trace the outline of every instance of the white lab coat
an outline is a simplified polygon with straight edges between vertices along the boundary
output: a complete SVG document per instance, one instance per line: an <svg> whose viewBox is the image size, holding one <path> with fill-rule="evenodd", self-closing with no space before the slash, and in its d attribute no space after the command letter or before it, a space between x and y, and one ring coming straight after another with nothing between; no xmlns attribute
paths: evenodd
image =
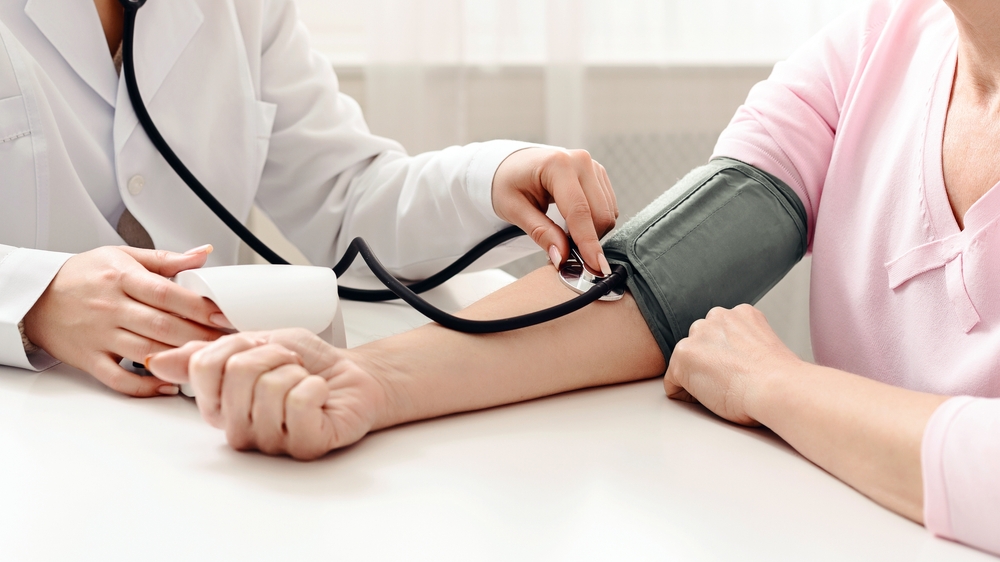
<svg viewBox="0 0 1000 562"><path fill-rule="evenodd" d="M433 272L506 224L494 215L490 187L497 167L509 154L529 145L504 140L477 144L409 157L396 142L370 134L357 103L339 92L337 79L327 60L313 52L292 0L151 0L139 11L134 50L139 86L153 119L183 161L233 214L244 220L256 202L314 264L333 265L354 236L365 236L386 265L405 278L420 278ZM45 368L53 362L43 353L25 356L17 326L71 254L123 242L112 225L126 207L144 225L158 248L180 252L209 242L216 246L209 265L235 264L240 242L186 187L156 151L136 121L124 84L115 71L92 0L0 0L0 364L31 369Z"/></svg>

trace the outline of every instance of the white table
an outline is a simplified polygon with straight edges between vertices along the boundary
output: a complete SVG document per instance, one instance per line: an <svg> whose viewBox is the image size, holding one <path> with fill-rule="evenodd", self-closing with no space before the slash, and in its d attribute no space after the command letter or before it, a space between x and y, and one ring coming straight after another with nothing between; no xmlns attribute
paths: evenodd
<svg viewBox="0 0 1000 562"><path fill-rule="evenodd" d="M136 400L114 394L75 369L61 367L36 375L0 367L0 560L517 560L996 560L984 554L930 537L924 529L884 510L803 459L767 431L742 429L715 419L700 408L666 400L659 380L590 390L497 409L408 425L371 435L356 446L309 464L229 450L221 433L201 421L194 404L183 398ZM397 328L420 323L410 312L391 306L345 308L353 344L383 333L388 317ZM454 288L436 299L463 301ZM470 287L504 282L494 277L472 282Z"/></svg>

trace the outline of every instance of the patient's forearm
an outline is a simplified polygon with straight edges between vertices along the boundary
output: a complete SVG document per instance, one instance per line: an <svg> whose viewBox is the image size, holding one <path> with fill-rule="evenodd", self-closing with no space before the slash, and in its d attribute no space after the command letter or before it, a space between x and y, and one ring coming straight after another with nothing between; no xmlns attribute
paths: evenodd
<svg viewBox="0 0 1000 562"><path fill-rule="evenodd" d="M808 365L797 370L772 376L766 390L755 403L754 417L779 435L807 458L879 503L917 522L923 522L923 491L921 465L921 446L924 430L933 413L947 398L895 387L848 373L814 365Z"/></svg>
<svg viewBox="0 0 1000 562"><path fill-rule="evenodd" d="M517 402L582 388L619 383L659 376L665 371L664 359L632 297L617 302L598 302L562 319L531 328L501 334L471 335L455 332L433 325L357 348L357 359L363 368L379 375L386 385L390 406L375 428L381 428L411 421ZM479 319L510 317L545 308L570 299L575 295L560 283L552 266L547 266L480 301L462 313L464 317Z"/></svg>

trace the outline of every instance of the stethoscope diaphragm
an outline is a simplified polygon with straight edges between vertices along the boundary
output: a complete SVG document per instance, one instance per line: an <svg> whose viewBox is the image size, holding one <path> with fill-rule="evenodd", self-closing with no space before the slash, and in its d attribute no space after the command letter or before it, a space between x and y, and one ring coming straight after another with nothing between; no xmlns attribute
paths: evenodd
<svg viewBox="0 0 1000 562"><path fill-rule="evenodd" d="M590 270L586 265L575 246L572 246L569 257L559 269L559 276L563 284L579 294L585 294L600 282L607 278ZM624 297L625 285L621 284L603 296L598 300L609 302L618 301Z"/></svg>

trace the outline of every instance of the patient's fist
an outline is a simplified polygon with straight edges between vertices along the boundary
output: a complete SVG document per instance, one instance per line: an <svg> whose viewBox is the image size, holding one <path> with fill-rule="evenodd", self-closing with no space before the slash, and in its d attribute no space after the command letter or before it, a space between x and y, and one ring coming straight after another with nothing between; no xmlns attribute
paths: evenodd
<svg viewBox="0 0 1000 562"><path fill-rule="evenodd" d="M204 418L215 427L225 430L229 445L239 450L255 449L271 455L286 454L301 460L314 460L332 450L355 443L373 428L386 403L384 386L371 374L361 369L350 357L350 352L332 347L305 330L284 330L272 332L232 335L211 343L192 343L176 350L157 355L150 360L149 367L159 378L178 383L191 383L194 387L199 408Z"/></svg>

